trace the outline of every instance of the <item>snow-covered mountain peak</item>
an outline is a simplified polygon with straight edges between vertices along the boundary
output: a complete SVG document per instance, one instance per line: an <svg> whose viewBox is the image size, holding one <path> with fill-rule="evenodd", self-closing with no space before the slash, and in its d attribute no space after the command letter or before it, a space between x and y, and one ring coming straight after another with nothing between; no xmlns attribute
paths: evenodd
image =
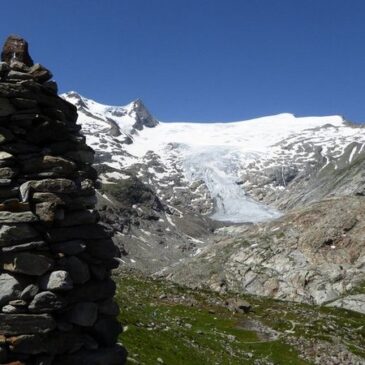
<svg viewBox="0 0 365 365"><path fill-rule="evenodd" d="M187 194L194 195L189 205L204 208L205 213L214 213L213 218L238 222L247 221L259 221L278 216L276 212L257 202L253 199L272 202L280 191L285 190L290 181L310 168L323 169L330 165L337 169L339 159L349 154L348 161L354 161L364 148L365 136L339 116L311 117L297 117L290 113L286 113L230 123L218 123L158 122L149 112L141 100L136 100L125 106L116 106L104 105L81 96L73 91L62 96L77 106L79 114L79 120L88 142L97 152L97 162L121 172L121 175L110 174L102 177L104 182L112 181L108 176L126 176L122 172L132 168L138 178L155 189L159 198L169 204L177 201L198 182L203 182L205 188ZM212 202L207 205L204 201Z"/></svg>

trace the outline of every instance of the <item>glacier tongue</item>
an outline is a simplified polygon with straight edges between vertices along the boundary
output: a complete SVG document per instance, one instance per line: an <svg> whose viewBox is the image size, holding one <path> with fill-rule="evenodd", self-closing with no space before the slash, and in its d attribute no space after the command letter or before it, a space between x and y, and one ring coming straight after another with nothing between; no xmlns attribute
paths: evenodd
<svg viewBox="0 0 365 365"><path fill-rule="evenodd" d="M224 146L215 146L193 147L185 145L180 145L180 150L183 157L182 163L187 179L191 181L203 180L207 186L211 195L215 202L215 211L211 218L221 221L228 221L236 223L249 222L259 222L278 217L279 212L248 197L241 186L237 184L238 176L239 162L243 159L239 157L240 152Z"/></svg>

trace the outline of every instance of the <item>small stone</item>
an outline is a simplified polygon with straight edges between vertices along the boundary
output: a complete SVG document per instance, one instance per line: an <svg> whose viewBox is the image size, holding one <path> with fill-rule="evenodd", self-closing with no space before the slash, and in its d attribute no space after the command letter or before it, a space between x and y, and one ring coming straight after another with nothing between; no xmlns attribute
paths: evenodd
<svg viewBox="0 0 365 365"><path fill-rule="evenodd" d="M0 273L0 307L1 307L6 304L10 301L17 298L24 287L15 277L11 275L6 273L2 273L1 275Z"/></svg>
<svg viewBox="0 0 365 365"><path fill-rule="evenodd" d="M0 211L0 224L24 223L36 222L38 220L37 216L32 213L31 211L23 212L16 212Z"/></svg>
<svg viewBox="0 0 365 365"><path fill-rule="evenodd" d="M38 286L34 284L30 284L22 291L20 295L20 299L27 301L28 301L32 300L39 291L39 287Z"/></svg>
<svg viewBox="0 0 365 365"><path fill-rule="evenodd" d="M4 313L13 314L19 313L23 313L25 312L24 308L15 307L15 306L8 304L10 305L7 305L2 308L2 312Z"/></svg>
<svg viewBox="0 0 365 365"><path fill-rule="evenodd" d="M73 283L69 273L67 271L59 270L58 271L54 271L41 278L40 283L40 288L44 290L65 291L69 290L73 288Z"/></svg>
<svg viewBox="0 0 365 365"><path fill-rule="evenodd" d="M63 298L56 294L47 290L36 295L28 307L29 311L33 313L46 313L60 310L64 308L66 304L66 302Z"/></svg>
<svg viewBox="0 0 365 365"><path fill-rule="evenodd" d="M53 76L51 72L43 66L39 64L35 64L29 69L29 73L33 76L35 80L41 83L45 82L51 79Z"/></svg>

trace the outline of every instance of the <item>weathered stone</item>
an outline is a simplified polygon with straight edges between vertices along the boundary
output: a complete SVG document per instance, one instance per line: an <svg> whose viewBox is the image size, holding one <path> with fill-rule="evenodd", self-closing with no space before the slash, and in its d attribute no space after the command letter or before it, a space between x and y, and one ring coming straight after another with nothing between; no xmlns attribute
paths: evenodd
<svg viewBox="0 0 365 365"><path fill-rule="evenodd" d="M92 329L92 332L95 338L101 343L106 346L113 346L116 342L119 335L122 331L122 327L118 321L115 318L107 316L99 316L99 317Z"/></svg>
<svg viewBox="0 0 365 365"><path fill-rule="evenodd" d="M55 252L56 253L61 253L67 255L76 255L84 251L86 247L87 246L83 243L84 242L79 240L75 240L73 241L68 241L64 242L54 243L50 246L51 251Z"/></svg>
<svg viewBox="0 0 365 365"><path fill-rule="evenodd" d="M70 198L67 199L67 196L53 193L50 193L44 192L43 193L35 192L32 197L32 201L36 203L53 203L57 205L63 206L67 204L67 200L69 200Z"/></svg>
<svg viewBox="0 0 365 365"><path fill-rule="evenodd" d="M72 280L75 284L83 284L89 280L90 278L90 274L88 266L85 262L82 261L78 258L74 256L70 256L72 257L63 258L59 260L58 265L66 271L68 272Z"/></svg>
<svg viewBox="0 0 365 365"><path fill-rule="evenodd" d="M13 160L14 158L14 156L13 155L9 153L4 151L0 151L0 160ZM1 104L1 100L0 98L0 102ZM0 103L0 107L1 109L1 105ZM1 110L0 108L0 112L1 114Z"/></svg>
<svg viewBox="0 0 365 365"><path fill-rule="evenodd" d="M2 167L4 168L0 168L0 178L12 179L13 178L16 176L18 171L14 168L6 167Z"/></svg>
<svg viewBox="0 0 365 365"><path fill-rule="evenodd" d="M26 40L16 35L10 35L7 39L3 47L1 55L1 61L5 62L10 64L12 60L16 60L21 62L28 66L33 66L33 61L29 54L28 49L28 44Z"/></svg>
<svg viewBox="0 0 365 365"><path fill-rule="evenodd" d="M26 308L17 307L10 304L9 305L5 305L2 309L2 312L5 313L12 314L23 313L27 312Z"/></svg>
<svg viewBox="0 0 365 365"><path fill-rule="evenodd" d="M14 113L16 110L12 104L10 103L9 99L0 97L0 117L8 116Z"/></svg>
<svg viewBox="0 0 365 365"><path fill-rule="evenodd" d="M51 331L56 328L56 324L54 320L50 315L46 314L37 315L31 314L0 314L0 334L7 335L31 334L44 333Z"/></svg>
<svg viewBox="0 0 365 365"><path fill-rule="evenodd" d="M0 225L0 246L8 246L30 240L38 237L38 232L34 230L31 226L25 223L14 225Z"/></svg>
<svg viewBox="0 0 365 365"><path fill-rule="evenodd" d="M27 252L18 252L20 253L4 254L0 259L0 267L7 271L25 274L35 276L40 276L44 274L51 269L54 263L52 259L45 256Z"/></svg>
<svg viewBox="0 0 365 365"><path fill-rule="evenodd" d="M75 163L71 161L61 157L53 156L46 155L39 158L27 160L23 166L23 171L27 173L32 172L48 171L55 172L59 174L68 175L74 172L76 168Z"/></svg>
<svg viewBox="0 0 365 365"><path fill-rule="evenodd" d="M96 322L98 311L98 307L96 303L90 302L81 302L75 304L72 308L67 314L67 320L74 324L84 327L91 327Z"/></svg>
<svg viewBox="0 0 365 365"><path fill-rule="evenodd" d="M43 202L45 203L40 203L36 204L35 208L35 212L41 221L48 223L52 223L53 222L57 219L62 220L64 213L63 209L59 208L57 204L50 202Z"/></svg>
<svg viewBox="0 0 365 365"><path fill-rule="evenodd" d="M61 291L65 291L69 290L73 288L73 282L70 275L67 271L59 270L58 271L54 271L41 278L40 283L40 287L42 290Z"/></svg>
<svg viewBox="0 0 365 365"><path fill-rule="evenodd" d="M47 246L46 242L42 241L33 241L27 243L8 246L0 248L0 251L4 253L18 252L25 251L34 250L38 250L46 247Z"/></svg>
<svg viewBox="0 0 365 365"><path fill-rule="evenodd" d="M20 190L22 197L23 201L28 201L29 197L30 191L53 193L72 193L77 191L76 184L72 180L59 178L61 179L51 179L37 180L29 181L21 185Z"/></svg>
<svg viewBox="0 0 365 365"><path fill-rule="evenodd" d="M66 300L57 294L50 291L41 292L34 297L28 308L30 312L35 313L47 313L57 311L63 309L67 304Z"/></svg>
<svg viewBox="0 0 365 365"><path fill-rule="evenodd" d="M32 213L31 211L21 212L16 212L0 211L0 224L24 223L36 222L38 220L37 216Z"/></svg>
<svg viewBox="0 0 365 365"><path fill-rule="evenodd" d="M7 77L8 79L23 80L28 80L33 79L33 76L27 73L16 71L15 70L11 70L8 74Z"/></svg>
<svg viewBox="0 0 365 365"><path fill-rule="evenodd" d="M43 66L37 63L38 64L34 64L29 70L29 72L35 80L41 83L45 82L51 79L53 76L51 72Z"/></svg>
<svg viewBox="0 0 365 365"><path fill-rule="evenodd" d="M6 273L2 273L1 275L0 273L0 307L1 307L6 304L10 301L17 298L20 294L24 287L24 285L19 282L19 280L12 275Z"/></svg>
<svg viewBox="0 0 365 365"><path fill-rule="evenodd" d="M31 284L24 288L24 289L20 294L19 298L23 300L28 301L32 300L39 291L39 289L38 285L34 284Z"/></svg>

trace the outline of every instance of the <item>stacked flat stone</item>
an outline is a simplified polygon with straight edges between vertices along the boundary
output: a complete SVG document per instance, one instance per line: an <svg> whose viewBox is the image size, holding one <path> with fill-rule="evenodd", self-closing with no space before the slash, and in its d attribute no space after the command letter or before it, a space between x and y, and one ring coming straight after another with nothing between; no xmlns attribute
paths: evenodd
<svg viewBox="0 0 365 365"><path fill-rule="evenodd" d="M113 300L115 285L111 278L111 270L118 265L117 256L118 252L105 228L98 223L99 216L94 209L96 201L94 187L97 176L92 166L94 151L86 145L78 124L76 108L58 96L56 83L51 81L52 75L49 70L38 64L34 64L28 53L26 40L11 35L5 44L0 65L0 364L55 364L120 365L125 363L126 351L116 343L121 327L117 319L118 307Z"/></svg>

